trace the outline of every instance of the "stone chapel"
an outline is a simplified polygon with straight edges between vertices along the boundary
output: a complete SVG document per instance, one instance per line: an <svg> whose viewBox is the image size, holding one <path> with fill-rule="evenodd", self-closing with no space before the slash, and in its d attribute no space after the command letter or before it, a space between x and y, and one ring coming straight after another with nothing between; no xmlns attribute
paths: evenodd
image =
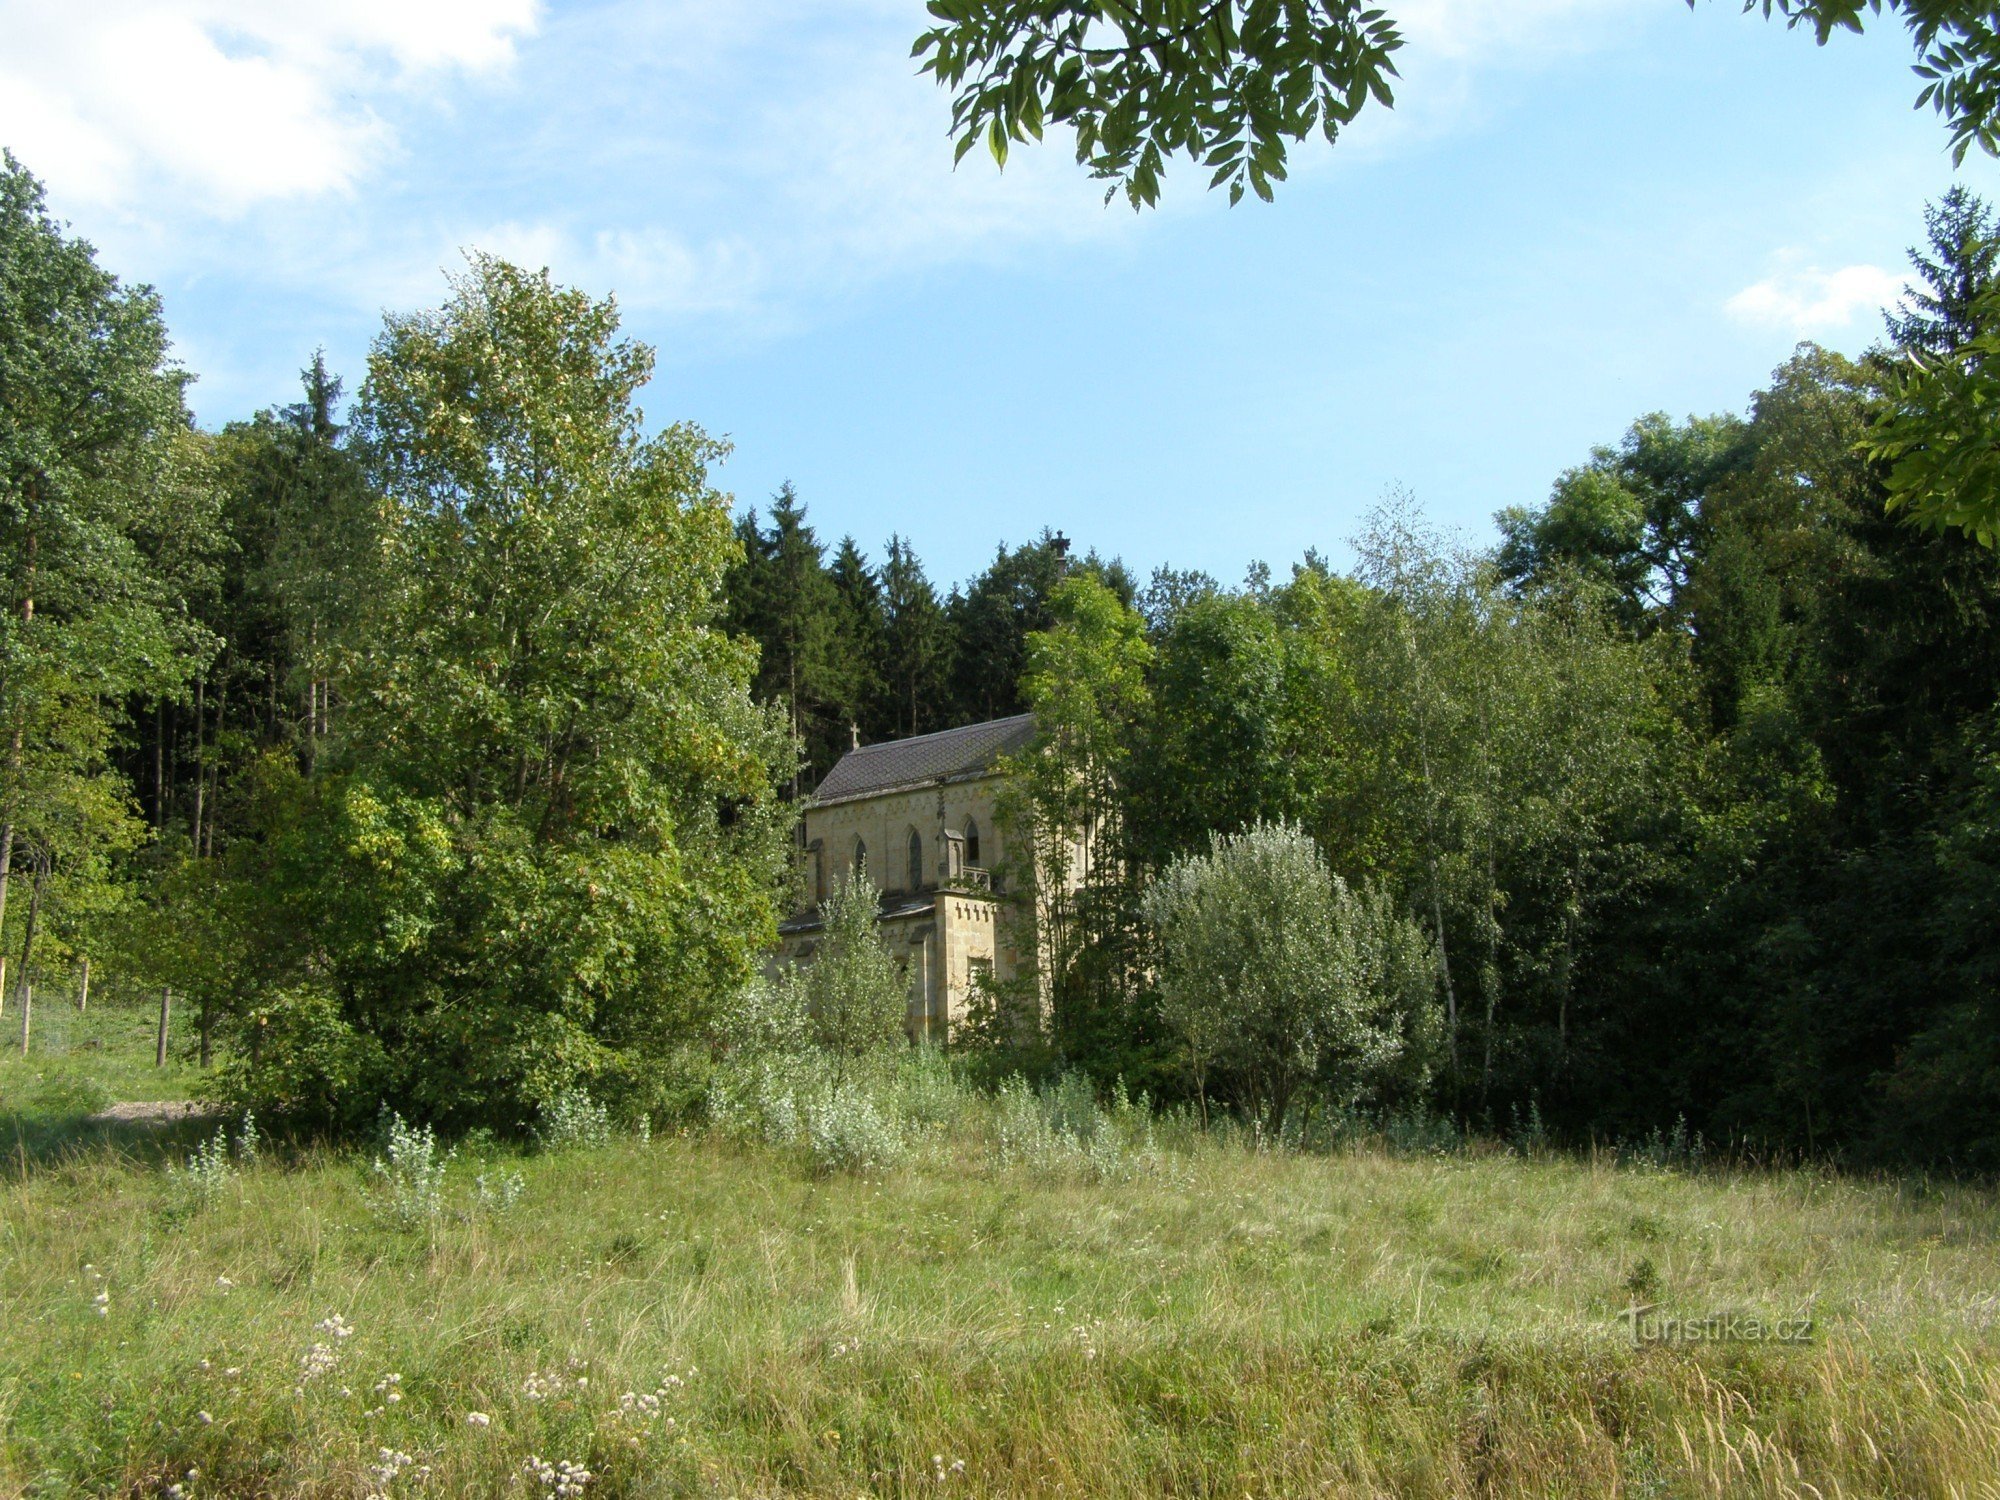
<svg viewBox="0 0 2000 1500"><path fill-rule="evenodd" d="M1009 891L1007 872L1030 869L1033 861L1008 860L995 806L1002 781L998 759L1028 745L1035 732L1033 715L1024 715L855 748L843 756L803 805L798 837L797 910L780 925L779 959L809 960L822 928L818 908L839 881L862 869L882 892L878 929L909 977L907 1029L913 1039L946 1041L983 980L1013 980L1032 951L1032 909L1023 891Z"/></svg>

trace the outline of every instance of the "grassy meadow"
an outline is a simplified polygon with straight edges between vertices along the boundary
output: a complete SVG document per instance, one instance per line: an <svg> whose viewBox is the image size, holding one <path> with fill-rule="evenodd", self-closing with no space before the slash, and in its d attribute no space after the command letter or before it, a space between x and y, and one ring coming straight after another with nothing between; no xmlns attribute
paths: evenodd
<svg viewBox="0 0 2000 1500"><path fill-rule="evenodd" d="M0 1493L31 1495L815 1495L1899 1496L2000 1494L2000 1212L1987 1191L1792 1172L1692 1171L1501 1149L1405 1150L1365 1140L1323 1155L1286 1155L1121 1115L1119 1152L1037 1149L996 1101L936 1088L910 1149L893 1167L824 1175L797 1151L716 1130L531 1153L474 1142L375 1171L368 1151L202 1151L215 1123L86 1122L50 1083L96 1067L125 1090L146 1016L109 1007L52 1041L50 1057L0 1062L0 1115L9 1137L0 1209ZM1675 1315L1813 1319L1809 1342L1636 1343L1618 1314L1638 1301Z"/></svg>

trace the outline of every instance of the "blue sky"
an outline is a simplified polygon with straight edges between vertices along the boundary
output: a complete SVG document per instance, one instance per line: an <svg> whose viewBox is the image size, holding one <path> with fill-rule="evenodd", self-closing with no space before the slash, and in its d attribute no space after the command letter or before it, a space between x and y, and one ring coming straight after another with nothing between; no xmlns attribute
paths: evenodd
<svg viewBox="0 0 2000 1500"><path fill-rule="evenodd" d="M1541 499L1555 475L1644 412L1736 409L1802 337L1854 353L1875 339L1926 201L1954 181L1941 124L1913 110L1908 45L1895 25L1824 48L1715 0L1386 0L1411 37L1397 109L1366 117L1340 147L1304 146L1275 205L1227 206L1186 169L1171 176L1161 211L1107 207L1060 143L951 169L947 100L907 59L921 0L611 0L337 0L314 8L246 0L0 0L0 138L47 182L53 203L121 274L159 286L205 423L287 400L315 345L355 383L383 311L438 302L458 247L479 245L621 298L629 330L660 348L648 416L696 421L737 445L718 482L749 504L792 479L824 537L910 535L937 580L951 582L1048 524L1145 572L1163 562L1239 579L1254 558L1281 566L1314 545L1336 557L1387 488L1406 486L1438 522L1483 541L1498 507ZM2000 170L1974 159L1958 179L2000 197Z"/></svg>

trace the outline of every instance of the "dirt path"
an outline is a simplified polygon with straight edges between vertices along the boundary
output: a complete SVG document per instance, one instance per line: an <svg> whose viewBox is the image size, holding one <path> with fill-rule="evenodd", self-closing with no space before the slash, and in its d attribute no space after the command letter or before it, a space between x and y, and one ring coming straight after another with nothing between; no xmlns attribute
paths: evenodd
<svg viewBox="0 0 2000 1500"><path fill-rule="evenodd" d="M102 1111L89 1117L92 1122L165 1123L206 1116L209 1112L193 1101L126 1101L112 1104Z"/></svg>

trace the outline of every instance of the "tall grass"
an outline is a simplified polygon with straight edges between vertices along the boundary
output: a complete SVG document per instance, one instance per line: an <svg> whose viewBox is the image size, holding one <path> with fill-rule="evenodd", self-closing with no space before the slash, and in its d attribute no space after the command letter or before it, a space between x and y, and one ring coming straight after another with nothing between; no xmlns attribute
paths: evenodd
<svg viewBox="0 0 2000 1500"><path fill-rule="evenodd" d="M38 1494L528 1495L1993 1495L2000 1480L2000 1212L1987 1192L1790 1172L1734 1173L1516 1151L1408 1150L1356 1135L1321 1155L1264 1149L1062 1088L976 1096L929 1057L871 1071L738 1077L712 1128L523 1153L466 1143L427 1158L435 1189L414 1219L386 1206L374 1150L232 1153L213 1190L189 1197L164 1168L213 1139L213 1125L183 1127L151 1146L96 1140L12 1163L0 1217L0 1492ZM1675 1314L1811 1315L1811 1343L1635 1346L1620 1318L1637 1288ZM818 1154L811 1107L843 1108L865 1098L893 1159L843 1167ZM511 1198L481 1187L518 1177Z"/></svg>
<svg viewBox="0 0 2000 1500"><path fill-rule="evenodd" d="M154 1065L158 1017L157 996L122 993L114 981L100 974L94 981L88 1009L76 1011L74 981L38 985L34 1001L30 1049L25 1058L20 1051L18 998L11 985L0 1020L0 1114L75 1114L80 1106L122 1101L187 1099L198 1072L191 1065L197 1019L179 1009L170 1010L168 1063L163 1068Z"/></svg>

